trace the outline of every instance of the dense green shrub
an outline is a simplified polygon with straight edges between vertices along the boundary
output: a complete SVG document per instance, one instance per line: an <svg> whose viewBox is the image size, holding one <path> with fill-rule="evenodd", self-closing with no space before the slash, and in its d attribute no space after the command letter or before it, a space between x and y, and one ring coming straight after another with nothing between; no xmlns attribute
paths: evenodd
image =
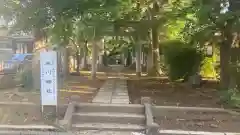
<svg viewBox="0 0 240 135"><path fill-rule="evenodd" d="M167 41L169 42L162 43L161 46L163 47L164 61L167 68L167 72L171 80L175 80L182 79L186 80L190 76L197 72L198 72L202 59L203 61L203 57L202 53L195 48L191 47L191 46L180 41Z"/></svg>
<svg viewBox="0 0 240 135"><path fill-rule="evenodd" d="M237 88L234 88L226 90L221 90L220 93L220 97L221 101L231 107L233 107L240 108L240 93L238 89Z"/></svg>

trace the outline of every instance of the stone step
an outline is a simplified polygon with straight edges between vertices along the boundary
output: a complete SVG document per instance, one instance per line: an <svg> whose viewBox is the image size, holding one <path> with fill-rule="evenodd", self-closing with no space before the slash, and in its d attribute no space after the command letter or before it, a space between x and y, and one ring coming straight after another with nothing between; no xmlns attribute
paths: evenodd
<svg viewBox="0 0 240 135"><path fill-rule="evenodd" d="M129 99L129 97L125 95L114 95L113 94L112 99L121 99L119 100L124 99Z"/></svg>
<svg viewBox="0 0 240 135"><path fill-rule="evenodd" d="M97 122L106 123L111 123L128 124L145 124L145 117L144 115L136 114L122 113L118 113L100 112L85 112L81 113L74 113L73 116L73 123L78 123L78 122L82 123L86 122L87 123Z"/></svg>
<svg viewBox="0 0 240 135"><path fill-rule="evenodd" d="M132 131L132 132L136 131L141 132L145 130L145 126L138 125L134 124L125 124L109 123L84 123L80 124L73 124L72 127L73 130L93 130L110 131Z"/></svg>
<svg viewBox="0 0 240 135"><path fill-rule="evenodd" d="M63 132L44 131L33 131L35 130L28 131L16 130L12 131L8 130L0 130L0 135L147 135L143 132L125 131L115 131L91 130L83 130L79 131ZM166 130L166 132L160 132L156 135L239 135L240 133L226 132L213 132L195 131L183 131L179 130L176 132L177 130Z"/></svg>
<svg viewBox="0 0 240 135"><path fill-rule="evenodd" d="M114 97L112 100L112 102L120 102L129 103L129 99L125 97L117 98L119 97Z"/></svg>
<svg viewBox="0 0 240 135"><path fill-rule="evenodd" d="M144 114L145 110L144 112L144 106L139 104L105 104L89 103L80 103L82 104L77 104L76 107L76 111L75 111L76 113L81 112L107 112L112 113L110 112L125 113L129 113L140 114Z"/></svg>
<svg viewBox="0 0 240 135"><path fill-rule="evenodd" d="M86 130L84 131L80 131L76 134L81 135L146 135L140 132L123 131L108 131L94 130Z"/></svg>
<svg viewBox="0 0 240 135"><path fill-rule="evenodd" d="M95 103L101 103L110 104L111 103L111 99L96 99L92 102Z"/></svg>
<svg viewBox="0 0 240 135"><path fill-rule="evenodd" d="M130 102L118 101L112 101L112 104L128 104Z"/></svg>
<svg viewBox="0 0 240 135"><path fill-rule="evenodd" d="M114 96L127 96L128 98L128 93L126 92L119 92L117 93L113 93Z"/></svg>

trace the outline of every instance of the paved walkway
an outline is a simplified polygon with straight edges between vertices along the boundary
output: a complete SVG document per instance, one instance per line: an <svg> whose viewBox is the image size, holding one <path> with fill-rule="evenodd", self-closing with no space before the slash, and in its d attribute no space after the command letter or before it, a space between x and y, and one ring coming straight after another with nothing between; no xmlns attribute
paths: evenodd
<svg viewBox="0 0 240 135"><path fill-rule="evenodd" d="M117 104L129 104L129 99L127 87L127 83L126 80L116 79L110 79L105 82L105 83L100 89L95 98L93 99L93 103L100 103ZM118 74L124 67L120 65L115 65L111 66ZM119 77L117 75L117 78L122 78L124 76L119 75Z"/></svg>

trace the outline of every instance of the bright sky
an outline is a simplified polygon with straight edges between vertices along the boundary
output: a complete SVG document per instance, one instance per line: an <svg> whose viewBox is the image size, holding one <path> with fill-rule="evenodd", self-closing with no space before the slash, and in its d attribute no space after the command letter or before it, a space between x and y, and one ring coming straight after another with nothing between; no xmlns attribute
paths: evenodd
<svg viewBox="0 0 240 135"><path fill-rule="evenodd" d="M228 11L229 6L229 2L228 2L224 4L221 4L222 9L223 8L220 12L224 14L225 13Z"/></svg>

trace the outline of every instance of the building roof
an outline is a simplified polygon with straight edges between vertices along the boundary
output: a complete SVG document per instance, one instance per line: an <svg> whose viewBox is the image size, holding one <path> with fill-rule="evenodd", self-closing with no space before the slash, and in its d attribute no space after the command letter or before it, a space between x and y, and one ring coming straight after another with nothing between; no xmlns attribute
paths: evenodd
<svg viewBox="0 0 240 135"><path fill-rule="evenodd" d="M34 54L28 53L25 54L14 54L14 55L11 60L14 60L23 61L26 56L30 56Z"/></svg>

